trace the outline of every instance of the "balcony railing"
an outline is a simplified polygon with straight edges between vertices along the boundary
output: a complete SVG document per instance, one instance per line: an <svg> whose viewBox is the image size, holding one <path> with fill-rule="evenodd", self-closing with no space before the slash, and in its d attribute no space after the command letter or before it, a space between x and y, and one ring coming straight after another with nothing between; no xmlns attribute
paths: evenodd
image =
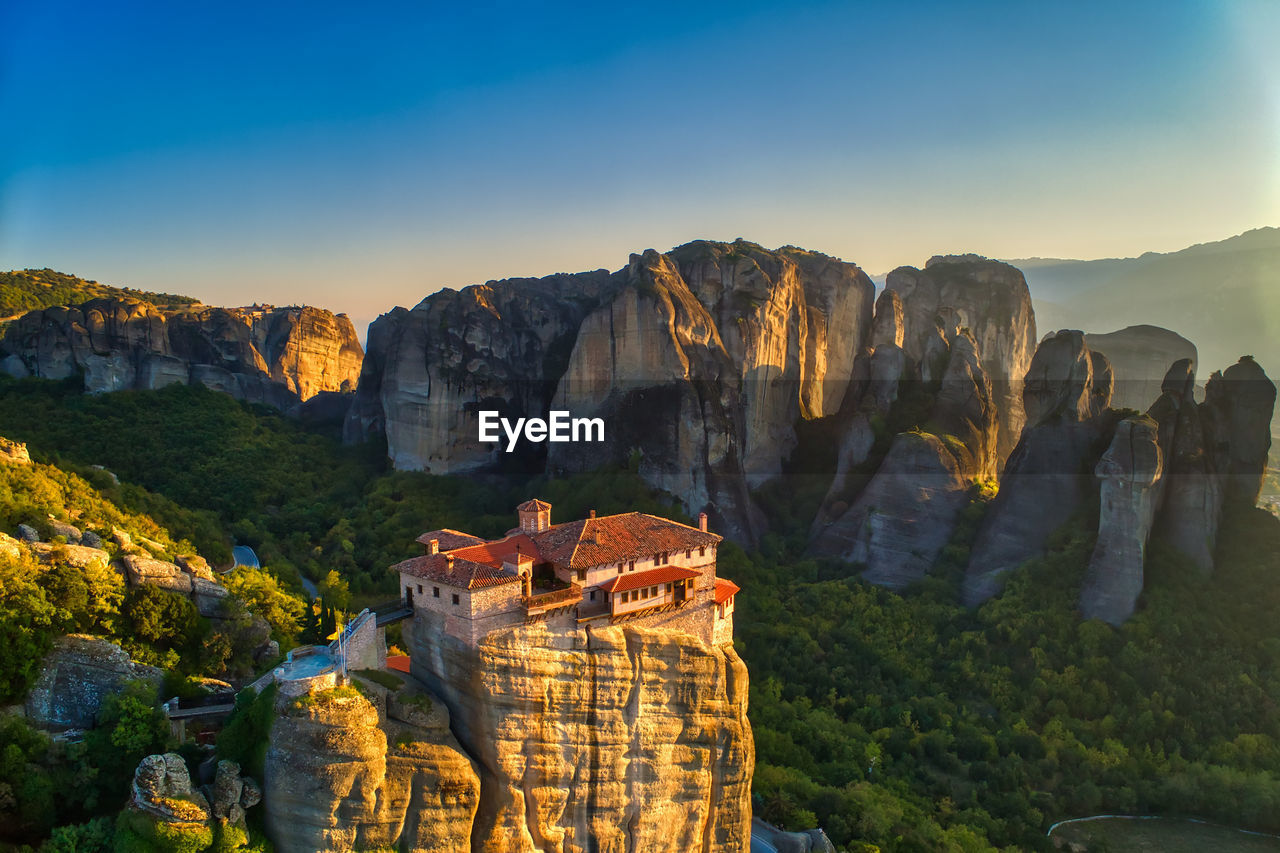
<svg viewBox="0 0 1280 853"><path fill-rule="evenodd" d="M582 588L574 583L566 588L522 597L521 602L528 610L545 609L573 604L582 600Z"/></svg>

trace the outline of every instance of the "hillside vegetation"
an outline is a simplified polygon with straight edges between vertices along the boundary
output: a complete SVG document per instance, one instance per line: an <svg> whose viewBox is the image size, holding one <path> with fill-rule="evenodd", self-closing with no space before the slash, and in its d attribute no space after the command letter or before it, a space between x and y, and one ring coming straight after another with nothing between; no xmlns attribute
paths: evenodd
<svg viewBox="0 0 1280 853"><path fill-rule="evenodd" d="M126 297L144 300L160 308L175 308L197 303L200 301L185 295L152 292L110 286L47 269L28 269L18 271L0 272L0 320L13 317L32 310L65 305L75 305L94 298L107 297Z"/></svg>
<svg viewBox="0 0 1280 853"><path fill-rule="evenodd" d="M929 579L901 595L858 581L855 567L805 558L803 550L815 489L774 483L761 495L775 526L754 554L725 544L719 571L744 587L738 601L737 644L751 672L751 716L758 757L754 785L757 815L793 829L822 825L842 851L1049 850L1044 833L1055 820L1101 812L1184 814L1262 830L1280 830L1280 626L1273 617L1280 609L1280 520L1260 510L1236 512L1224 521L1214 578L1205 581L1177 554L1153 547L1146 566L1149 580L1137 615L1120 629L1080 620L1074 596L1095 541L1096 504L1058 532L1047 555L1014 573L1004 594L972 612L956 604L960 572L990 494L978 489L956 535ZM130 485L114 487L118 511L160 519L173 536L226 544L222 529L253 545L287 582L295 570L319 579L335 566L357 596L392 593L385 566L420 549L412 539L427 527L452 526L492 537L511 527L514 502L534 494L551 501L561 519L633 508L678 515L629 470L607 470L563 480L470 480L385 471L381 448L341 448L336 439L198 387L84 397L52 382L0 382L0 433L29 442L33 455L71 465L106 464ZM283 607L276 619L285 625L297 617ZM271 582L257 579L246 588L270 591ZM245 736L247 757L260 738Z"/></svg>

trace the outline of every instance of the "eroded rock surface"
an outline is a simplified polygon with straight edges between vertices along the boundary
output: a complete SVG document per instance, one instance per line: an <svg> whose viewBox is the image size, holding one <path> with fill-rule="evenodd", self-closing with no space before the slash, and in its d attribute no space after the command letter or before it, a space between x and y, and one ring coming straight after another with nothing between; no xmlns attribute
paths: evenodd
<svg viewBox="0 0 1280 853"><path fill-rule="evenodd" d="M413 717L373 689L374 703L352 688L310 695L298 702L284 701L272 730L266 759L264 793L268 831L280 853L315 853L392 848L413 853L470 853L473 822L480 791L480 782L473 765L449 732L448 716L439 707L425 713L428 702L405 700L410 708L423 712Z"/></svg>
<svg viewBox="0 0 1280 853"><path fill-rule="evenodd" d="M1194 372L1199 354L1193 342L1170 330L1151 325L1139 325L1104 334L1091 333L1086 335L1086 343L1091 351L1100 352L1106 356L1114 371L1115 380L1111 404L1114 408L1126 408L1146 412L1161 395L1166 373L1170 365L1186 359Z"/></svg>
<svg viewBox="0 0 1280 853"><path fill-rule="evenodd" d="M103 701L107 696L118 693L128 681L139 680L159 687L163 674L159 669L134 662L121 647L108 641L80 635L67 635L56 640L52 649L44 659L39 676L27 696L24 706L27 717L38 727L52 730L89 728L94 725Z"/></svg>
<svg viewBox="0 0 1280 853"><path fill-rule="evenodd" d="M1079 331L1062 331L1043 340L1035 353L1023 387L1024 409L1029 420L1002 474L999 493L992 503L976 536L963 589L963 599L970 607L991 598L1002 588L1005 574L1043 551L1047 537L1070 517L1093 491L1093 471L1114 430L1115 419L1109 410L1112 376L1104 356L1089 351Z"/></svg>
<svg viewBox="0 0 1280 853"><path fill-rule="evenodd" d="M32 311L9 324L0 343L0 364L10 375L65 379L82 371L85 390L92 393L129 389L155 389L171 384L203 384L242 399L286 408L323 392L356 390L363 354L349 318L313 307L227 309L201 306L163 311L146 302L127 298L99 298L79 305Z"/></svg>
<svg viewBox="0 0 1280 853"><path fill-rule="evenodd" d="M711 647L686 634L621 627L559 635L538 624L494 631L474 651L447 639L421 610L413 623L406 623L414 672L448 703L458 738L480 767L481 794L470 849L495 853L535 853L546 850L576 853L598 850L642 850L648 853L739 853L748 849L750 837L750 782L755 752L746 713L747 672L731 645Z"/></svg>
<svg viewBox="0 0 1280 853"><path fill-rule="evenodd" d="M1153 527L1159 494L1156 487L1164 473L1156 423L1148 416L1125 418L1117 426L1109 448L1098 463L1096 474L1101 484L1098 536L1080 596L1080 609L1085 618L1097 618L1114 625L1120 625L1131 616L1144 586L1143 571L1147 541Z"/></svg>

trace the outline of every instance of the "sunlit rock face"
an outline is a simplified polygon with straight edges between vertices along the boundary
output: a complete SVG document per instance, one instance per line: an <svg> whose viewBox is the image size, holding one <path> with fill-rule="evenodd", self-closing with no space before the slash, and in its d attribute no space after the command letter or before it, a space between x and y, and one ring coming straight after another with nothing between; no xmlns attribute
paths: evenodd
<svg viewBox="0 0 1280 853"><path fill-rule="evenodd" d="M730 644L711 646L686 633L617 627L578 632L555 632L537 624L494 631L472 649L447 637L423 611L406 628L414 673L444 699L452 715L454 733L479 767L480 799L471 836L472 850L499 853L622 851L741 853L750 845L750 785L755 749L746 715L747 669Z"/></svg>
<svg viewBox="0 0 1280 853"><path fill-rule="evenodd" d="M741 240L732 244L698 241L663 254L651 250L633 256L623 270L505 281L431 295L411 311L395 310L373 324L359 392L346 426L350 441L385 433L390 458L398 468L445 472L518 467L572 472L613 464L634 464L646 481L681 498L690 512L708 511L719 530L749 542L761 527L747 490L777 475L796 446L796 422L835 414L846 396L856 358L869 336L874 285L856 265L790 247L771 252ZM544 417L551 408L606 421L604 443L532 445L513 455L479 441L478 410L496 410L505 417Z"/></svg>
<svg viewBox="0 0 1280 853"><path fill-rule="evenodd" d="M0 365L9 375L65 379L81 373L87 393L134 389L153 389L172 384L202 384L241 399L287 408L325 392L354 392L364 356L349 317L310 307L232 309L197 306L176 310L162 310L146 302L125 298L101 298L75 306L31 311L9 325L0 344Z"/></svg>

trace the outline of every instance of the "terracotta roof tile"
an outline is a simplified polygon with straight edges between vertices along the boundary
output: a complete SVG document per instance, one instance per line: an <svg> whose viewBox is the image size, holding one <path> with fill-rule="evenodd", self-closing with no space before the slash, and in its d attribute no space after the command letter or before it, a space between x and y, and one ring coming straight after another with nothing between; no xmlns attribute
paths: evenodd
<svg viewBox="0 0 1280 853"><path fill-rule="evenodd" d="M736 583L724 578L717 578L715 584L715 604L723 604L740 591L740 587Z"/></svg>
<svg viewBox="0 0 1280 853"><path fill-rule="evenodd" d="M529 535L538 548L543 560L574 569L649 556L664 551L676 551L717 544L723 538L694 527L644 513L634 512L580 520L553 526L545 531Z"/></svg>
<svg viewBox="0 0 1280 853"><path fill-rule="evenodd" d="M518 512L537 511L550 511L552 508L551 504L536 498L520 503L516 508Z"/></svg>
<svg viewBox="0 0 1280 853"><path fill-rule="evenodd" d="M667 566L645 571L621 575L601 585L602 589L611 594L679 580L699 577L701 573L695 570L672 566Z"/></svg>
<svg viewBox="0 0 1280 853"><path fill-rule="evenodd" d="M501 567L455 557L450 568L447 554L441 553L412 558L390 567L392 571L439 582L455 588L472 589L485 588L518 581L519 577L515 572Z"/></svg>
<svg viewBox="0 0 1280 853"><path fill-rule="evenodd" d="M515 534L494 542L482 542L450 551L454 557L499 566L506 560L517 554L539 560L539 549L529 536L522 534Z"/></svg>
<svg viewBox="0 0 1280 853"><path fill-rule="evenodd" d="M432 539L438 540L440 550L445 551L472 545L483 543L485 539L463 532L447 528L425 532L415 540L426 547Z"/></svg>

